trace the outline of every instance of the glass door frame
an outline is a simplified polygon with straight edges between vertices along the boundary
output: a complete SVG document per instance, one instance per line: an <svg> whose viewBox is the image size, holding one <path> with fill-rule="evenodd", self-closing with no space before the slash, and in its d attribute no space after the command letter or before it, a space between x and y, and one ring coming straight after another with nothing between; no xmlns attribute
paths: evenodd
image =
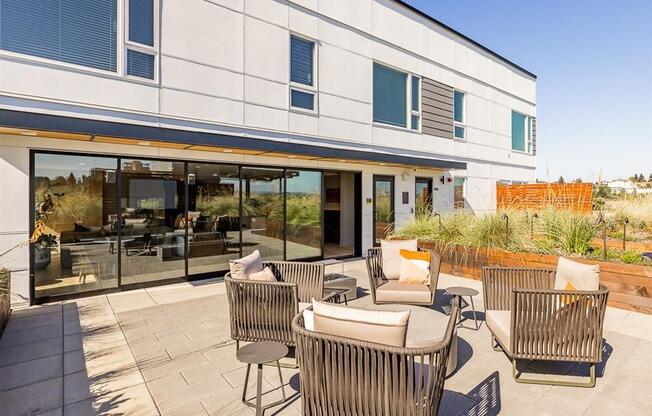
<svg viewBox="0 0 652 416"><path fill-rule="evenodd" d="M417 208L417 184L426 184L426 189L428 190L428 194L430 201L429 200L430 206L430 211L432 211L434 205L433 196L433 178L429 177L415 177L415 215L419 213L416 210Z"/></svg>
<svg viewBox="0 0 652 416"><path fill-rule="evenodd" d="M376 233L377 229L376 224L378 222L377 217L378 212L376 208L377 206L376 183L379 182L390 182L390 203L391 223L394 224L395 222L395 177L390 175L373 175L372 184L373 195L372 198L372 246L377 247L381 244L376 243Z"/></svg>

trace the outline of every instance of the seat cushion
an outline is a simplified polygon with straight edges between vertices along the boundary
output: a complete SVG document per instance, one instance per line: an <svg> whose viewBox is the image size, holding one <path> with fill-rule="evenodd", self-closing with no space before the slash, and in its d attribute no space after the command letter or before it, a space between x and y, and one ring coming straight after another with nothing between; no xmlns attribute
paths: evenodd
<svg viewBox="0 0 652 416"><path fill-rule="evenodd" d="M499 310L486 310L486 323L488 327L494 335L500 342L504 348L511 349L511 339L510 335L511 327L511 311Z"/></svg>
<svg viewBox="0 0 652 416"><path fill-rule="evenodd" d="M261 257L259 252L260 251L256 250L249 255L240 259L234 260L230 260L229 262L231 277L235 279L246 279L253 273L259 272L263 270L263 266Z"/></svg>
<svg viewBox="0 0 652 416"><path fill-rule="evenodd" d="M429 287L422 283L405 283L395 280L391 280L376 289L376 300L382 302L411 303L428 303L432 301L432 295Z"/></svg>
<svg viewBox="0 0 652 416"><path fill-rule="evenodd" d="M404 283L412 283L429 284L431 254L427 251L411 251L401 249L399 252L401 257L400 262L400 271L399 282Z"/></svg>
<svg viewBox="0 0 652 416"><path fill-rule="evenodd" d="M394 346L405 346L408 323L410 311L390 311L370 310L326 303L313 300L314 330L322 333L370 342Z"/></svg>
<svg viewBox="0 0 652 416"><path fill-rule="evenodd" d="M383 272L386 278L392 280L398 280L400 276L400 264L401 266L400 250L417 251L417 240L381 240L382 264Z"/></svg>
<svg viewBox="0 0 652 416"><path fill-rule="evenodd" d="M576 290L583 290L594 291L599 289L600 269L599 264L592 265L577 262L561 257L560 256L555 276L554 290L567 290L568 287L572 287Z"/></svg>

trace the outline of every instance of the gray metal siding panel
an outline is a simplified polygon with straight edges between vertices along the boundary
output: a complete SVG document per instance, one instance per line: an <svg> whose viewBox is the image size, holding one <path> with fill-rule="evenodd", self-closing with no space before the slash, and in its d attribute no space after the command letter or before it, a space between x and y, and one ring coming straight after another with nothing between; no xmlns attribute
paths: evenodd
<svg viewBox="0 0 652 416"><path fill-rule="evenodd" d="M453 116L453 88L447 85L428 78L423 78L422 83L422 130L424 134L453 139L453 127L454 123Z"/></svg>
<svg viewBox="0 0 652 416"><path fill-rule="evenodd" d="M531 117L532 129L532 133L531 131L532 136L531 141L532 139L532 154L535 155L536 155L536 117Z"/></svg>

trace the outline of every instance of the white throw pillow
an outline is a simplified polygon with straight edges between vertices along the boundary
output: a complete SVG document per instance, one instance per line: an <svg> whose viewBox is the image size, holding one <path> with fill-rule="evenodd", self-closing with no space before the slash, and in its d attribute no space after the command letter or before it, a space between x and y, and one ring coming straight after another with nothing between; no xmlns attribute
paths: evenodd
<svg viewBox="0 0 652 416"><path fill-rule="evenodd" d="M591 265L573 261L566 258L560 257L558 263L555 277L554 290L566 290L569 284L577 290L583 290L594 291L599 289L600 269L599 264Z"/></svg>
<svg viewBox="0 0 652 416"><path fill-rule="evenodd" d="M240 259L234 260L230 260L229 265L230 267L231 277L235 279L246 279L253 273L261 272L263 269L262 259L258 250L256 250L249 255Z"/></svg>
<svg viewBox="0 0 652 416"><path fill-rule="evenodd" d="M304 328L309 331L314 331L314 312L310 309L305 309L302 311L304 322Z"/></svg>
<svg viewBox="0 0 652 416"><path fill-rule="evenodd" d="M382 262L382 268L386 278L392 280L396 280L400 278L401 261L400 250L417 251L418 247L417 240L381 240Z"/></svg>
<svg viewBox="0 0 652 416"><path fill-rule="evenodd" d="M273 272L269 267L265 267L262 271L249 274L248 279L253 281L272 282L276 282L277 280Z"/></svg>

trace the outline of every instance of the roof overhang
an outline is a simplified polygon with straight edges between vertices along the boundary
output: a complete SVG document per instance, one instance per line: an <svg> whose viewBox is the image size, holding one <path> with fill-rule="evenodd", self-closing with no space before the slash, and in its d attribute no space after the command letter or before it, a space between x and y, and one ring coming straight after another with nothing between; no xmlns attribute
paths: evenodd
<svg viewBox="0 0 652 416"><path fill-rule="evenodd" d="M299 159L355 162L393 166L404 166L433 169L448 169L462 170L466 169L466 162L432 158L428 154L408 155L387 152L360 150L343 147L331 147L218 133L184 130L115 122L9 110L0 110L0 133L25 133L25 129L45 138L66 139L121 144L144 144L167 148L208 151L277 157L294 157Z"/></svg>

